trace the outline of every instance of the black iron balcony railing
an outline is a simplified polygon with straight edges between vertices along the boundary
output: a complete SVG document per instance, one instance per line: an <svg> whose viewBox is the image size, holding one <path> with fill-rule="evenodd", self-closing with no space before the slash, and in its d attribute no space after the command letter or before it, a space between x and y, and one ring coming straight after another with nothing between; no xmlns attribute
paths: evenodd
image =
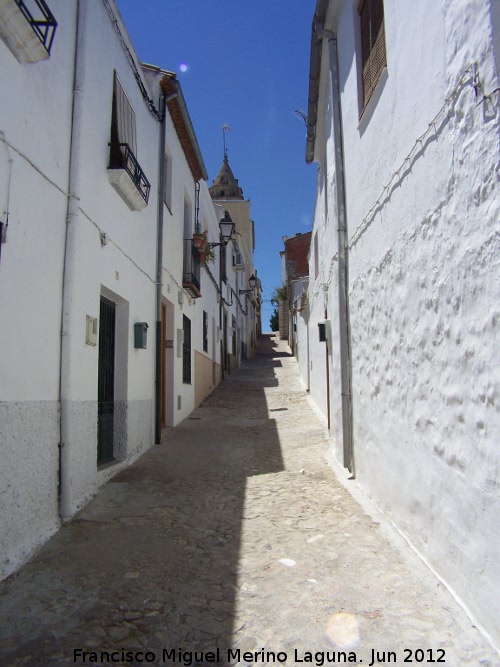
<svg viewBox="0 0 500 667"><path fill-rule="evenodd" d="M110 156L109 169L124 169L128 174L141 196L147 205L150 191L150 184L130 147L127 143L119 143L117 144L110 144Z"/></svg>
<svg viewBox="0 0 500 667"><path fill-rule="evenodd" d="M33 30L50 55L50 53L57 26L57 22L46 3L45 0L31 0L28 2L25 0L15 0L18 5L20 10L23 14L31 26ZM28 3L32 8L28 8ZM33 14L36 10L36 16Z"/></svg>
<svg viewBox="0 0 500 667"><path fill-rule="evenodd" d="M183 282L183 286L194 298L201 297L200 284L201 264L199 251L194 246L192 239L185 239L184 244Z"/></svg>

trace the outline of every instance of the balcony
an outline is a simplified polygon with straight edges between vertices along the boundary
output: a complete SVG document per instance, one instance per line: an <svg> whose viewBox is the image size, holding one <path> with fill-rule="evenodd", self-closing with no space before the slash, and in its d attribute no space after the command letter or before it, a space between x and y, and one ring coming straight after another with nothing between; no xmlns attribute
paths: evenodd
<svg viewBox="0 0 500 667"><path fill-rule="evenodd" d="M108 170L108 177L110 182L127 204L130 209L134 211L138 211L144 209L147 205L149 197L150 185L129 145L125 143L110 144L110 160Z"/></svg>
<svg viewBox="0 0 500 667"><path fill-rule="evenodd" d="M57 24L55 19L44 0L0 0L0 36L20 63L34 63L49 58Z"/></svg>
<svg viewBox="0 0 500 667"><path fill-rule="evenodd" d="M192 297L196 298L201 297L200 284L200 276L201 270L200 255L199 251L195 248L192 239L184 239L184 254L183 277L183 287Z"/></svg>

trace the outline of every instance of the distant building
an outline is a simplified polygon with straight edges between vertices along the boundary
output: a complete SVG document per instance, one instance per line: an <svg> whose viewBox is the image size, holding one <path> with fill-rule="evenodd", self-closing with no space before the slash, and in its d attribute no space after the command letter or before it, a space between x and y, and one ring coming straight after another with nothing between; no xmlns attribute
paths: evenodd
<svg viewBox="0 0 500 667"><path fill-rule="evenodd" d="M222 258L222 281L227 287L227 295L223 295L223 322L224 368L226 372L232 372L242 359L253 356L257 337L261 330L261 285L258 279L253 290L249 281L252 276L257 276L253 264L253 253L255 246L255 235L254 222L251 218L250 200L244 200L243 191L233 173L226 152L222 165L209 191L214 202L227 210L235 225L235 232L233 240L226 250Z"/></svg>

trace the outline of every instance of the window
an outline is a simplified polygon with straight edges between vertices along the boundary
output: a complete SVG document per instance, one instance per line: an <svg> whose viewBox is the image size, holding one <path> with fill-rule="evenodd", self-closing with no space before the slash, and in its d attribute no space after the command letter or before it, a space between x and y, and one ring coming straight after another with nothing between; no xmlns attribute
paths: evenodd
<svg viewBox="0 0 500 667"><path fill-rule="evenodd" d="M121 144L127 144L136 157L137 153L135 112L115 72L114 74L113 95L112 121L111 130L111 145L112 151L119 151Z"/></svg>
<svg viewBox="0 0 500 667"><path fill-rule="evenodd" d="M186 198L184 201L184 217L183 215L184 238L188 239L192 239L193 230L192 213L192 209L191 202Z"/></svg>
<svg viewBox="0 0 500 667"><path fill-rule="evenodd" d="M191 320L183 314L183 383L191 384Z"/></svg>
<svg viewBox="0 0 500 667"><path fill-rule="evenodd" d="M108 171L108 176L112 185L120 194L131 210L141 210L146 206L149 198L150 184L141 168L137 159L135 112L119 80L115 70L114 74L111 127L110 155Z"/></svg>
<svg viewBox="0 0 500 667"><path fill-rule="evenodd" d="M196 298L201 296L200 287L200 252L194 247L193 240L193 220L192 205L188 198L184 199L184 221L183 232L184 236L183 271L183 287L189 292L192 297Z"/></svg>
<svg viewBox="0 0 500 667"><path fill-rule="evenodd" d="M203 312L203 350L204 352L208 352L208 313L204 311Z"/></svg>
<svg viewBox="0 0 500 667"><path fill-rule="evenodd" d="M362 0L358 9L360 17L361 31L362 82L363 86L362 110L364 110L374 90L383 70L387 66L383 0Z"/></svg>

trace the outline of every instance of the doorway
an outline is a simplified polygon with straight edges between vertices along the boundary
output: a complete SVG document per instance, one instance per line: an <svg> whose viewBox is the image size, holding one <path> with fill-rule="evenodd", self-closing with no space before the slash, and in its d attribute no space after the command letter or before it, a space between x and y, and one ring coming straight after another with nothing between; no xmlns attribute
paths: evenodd
<svg viewBox="0 0 500 667"><path fill-rule="evenodd" d="M115 340L116 318L116 304L101 295L100 308L99 341L98 379L98 432L97 455L97 464L102 465L114 460L114 408L115 398L114 394L115 376Z"/></svg>

